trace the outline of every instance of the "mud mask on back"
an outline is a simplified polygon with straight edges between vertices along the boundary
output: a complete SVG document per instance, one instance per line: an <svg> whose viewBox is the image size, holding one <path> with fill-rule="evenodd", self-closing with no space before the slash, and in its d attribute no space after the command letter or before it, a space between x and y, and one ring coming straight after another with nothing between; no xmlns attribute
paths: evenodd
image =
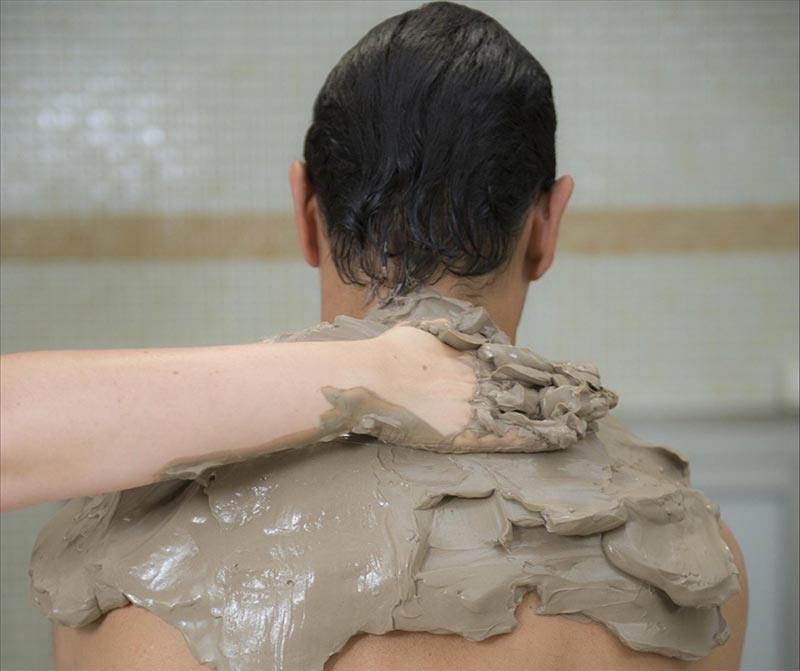
<svg viewBox="0 0 800 671"><path fill-rule="evenodd" d="M539 612L599 621L633 649L690 659L702 657L729 636L718 606L739 589L733 558L719 535L719 508L689 485L687 461L675 451L640 440L605 412L616 400L604 392L593 368L535 357L521 362L502 334L472 306L422 289L359 320L347 318L275 340L288 341L373 337L397 322L445 318L457 325L439 337L473 339L459 346L484 347L486 412L475 417L475 430L492 432L491 422L516 421L542 449L533 453L443 453L384 444L367 435L341 435L334 417L328 441L232 464L176 465L170 475L185 478L71 502L43 529L34 548L31 569L34 599L51 620L78 627L132 601L180 629L197 661L228 670L318 669L357 632L380 634L393 630L457 633L475 641L514 629L513 610L528 590L540 596ZM361 429L391 439L392 418L376 413ZM349 390L332 390L332 413L341 412ZM402 425L399 440L414 440ZM526 421L504 415L518 412Z"/></svg>

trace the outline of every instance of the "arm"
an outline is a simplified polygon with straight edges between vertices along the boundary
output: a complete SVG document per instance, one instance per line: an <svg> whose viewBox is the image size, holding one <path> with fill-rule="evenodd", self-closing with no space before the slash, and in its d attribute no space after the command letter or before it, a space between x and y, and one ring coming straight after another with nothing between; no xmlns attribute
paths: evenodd
<svg viewBox="0 0 800 671"><path fill-rule="evenodd" d="M234 458L312 442L319 434L320 416L331 408L320 389L327 386L343 389L365 387L392 403L403 405L446 435L466 426L471 410L468 402L475 388L475 376L463 355L439 343L435 337L412 328L397 328L369 341L282 343L168 349L28 352L0 357L0 509L7 510L42 502L133 487L155 482L166 465L183 460L203 461L204 454Z"/></svg>

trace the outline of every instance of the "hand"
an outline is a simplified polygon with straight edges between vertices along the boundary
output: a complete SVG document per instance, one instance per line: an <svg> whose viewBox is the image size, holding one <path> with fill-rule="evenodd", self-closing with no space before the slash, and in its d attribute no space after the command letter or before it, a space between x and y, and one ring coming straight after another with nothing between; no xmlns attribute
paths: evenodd
<svg viewBox="0 0 800 671"><path fill-rule="evenodd" d="M396 326L370 341L374 358L374 374L368 387L345 390L327 388L322 390L335 409L323 415L323 427L335 431L346 425L351 432L371 435L385 442L444 452L504 451L527 452L562 449L571 445L596 427L595 421L616 404L616 394L601 387L596 369L590 364L567 362L550 362L530 350L492 341L496 330L486 329L486 319L468 313L456 323L439 320Z"/></svg>
<svg viewBox="0 0 800 671"><path fill-rule="evenodd" d="M474 355L446 345L435 336L418 328L400 325L390 329L373 340L380 364L373 384L375 394L390 403L405 409L443 437L459 433L465 429L473 415L472 401L478 390L478 381L473 363Z"/></svg>

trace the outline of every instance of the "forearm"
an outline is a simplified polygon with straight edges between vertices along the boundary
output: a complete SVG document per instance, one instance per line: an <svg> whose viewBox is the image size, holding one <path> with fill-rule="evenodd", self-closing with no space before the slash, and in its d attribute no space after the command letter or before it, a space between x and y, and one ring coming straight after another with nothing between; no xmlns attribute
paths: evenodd
<svg viewBox="0 0 800 671"><path fill-rule="evenodd" d="M3 510L41 502L138 486L156 481L166 465L182 461L200 460L207 454L235 456L281 448L298 436L312 437L322 413L331 407L319 390L325 386L344 388L368 385L376 367L366 341L350 342L290 343L166 349L33 352L3 356L0 368L0 400L3 406L0 427L0 472Z"/></svg>

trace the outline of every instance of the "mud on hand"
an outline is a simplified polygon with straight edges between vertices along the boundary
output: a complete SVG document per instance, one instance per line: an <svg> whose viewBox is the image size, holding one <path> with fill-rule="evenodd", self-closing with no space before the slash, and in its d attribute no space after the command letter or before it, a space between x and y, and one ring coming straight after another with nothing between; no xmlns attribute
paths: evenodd
<svg viewBox="0 0 800 671"><path fill-rule="evenodd" d="M333 407L320 418L326 441L341 438L343 433L368 435L388 443L449 453L484 452L533 452L565 449L596 429L596 421L617 404L618 396L602 386L596 367L591 362L551 361L528 349L511 345L508 339L491 321L484 308L473 307L447 319L401 321L399 325L415 327L431 334L453 349L467 353L477 382L470 404L471 416L464 429L445 435L402 405L392 403L370 390L362 387L344 390L327 387L321 390Z"/></svg>

